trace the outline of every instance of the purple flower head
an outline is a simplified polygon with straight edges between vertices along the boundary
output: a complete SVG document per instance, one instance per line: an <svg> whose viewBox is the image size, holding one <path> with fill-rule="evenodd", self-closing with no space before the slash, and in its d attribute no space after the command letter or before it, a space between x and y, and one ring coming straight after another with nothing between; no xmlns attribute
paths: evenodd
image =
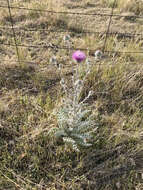
<svg viewBox="0 0 143 190"><path fill-rule="evenodd" d="M85 60L86 58L86 56L82 51L78 50L79 51L75 51L72 56L73 60L74 60L79 63Z"/></svg>

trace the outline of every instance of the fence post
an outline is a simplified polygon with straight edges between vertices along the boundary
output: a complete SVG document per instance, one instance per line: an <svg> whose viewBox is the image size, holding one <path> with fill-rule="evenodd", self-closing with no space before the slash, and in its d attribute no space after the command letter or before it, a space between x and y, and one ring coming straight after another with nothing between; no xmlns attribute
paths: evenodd
<svg viewBox="0 0 143 190"><path fill-rule="evenodd" d="M111 23L114 10L116 3L117 0L114 0L114 2L112 8L111 14L109 19L109 23L107 29L104 43L103 48L103 54L105 52L106 44L108 37L109 32Z"/></svg>
<svg viewBox="0 0 143 190"><path fill-rule="evenodd" d="M17 57L19 63L20 65L20 59L18 47L17 43L16 36L14 28L14 23L12 17L10 4L9 0L7 0L8 9L10 18L11 25L13 34L13 36L15 44L16 51Z"/></svg>

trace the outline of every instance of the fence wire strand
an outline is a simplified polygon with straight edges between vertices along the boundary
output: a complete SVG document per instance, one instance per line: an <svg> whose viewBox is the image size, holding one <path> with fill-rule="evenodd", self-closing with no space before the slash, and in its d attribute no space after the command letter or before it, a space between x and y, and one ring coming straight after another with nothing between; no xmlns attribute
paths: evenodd
<svg viewBox="0 0 143 190"><path fill-rule="evenodd" d="M111 17L109 16L116 17L124 17L124 18L128 17L143 18L143 16L138 15L134 15L128 16L130 15L126 16L128 15L113 14L109 14L97 13L89 13L75 12L71 12L63 11L65 12L60 11L56 11L43 9L37 9L22 7L10 6L11 9L15 9L22 10L32 11L45 12L53 14L64 14L68 15L66 14L76 15L95 16L104 16ZM6 6L0 5L0 8L8 8L8 6Z"/></svg>
<svg viewBox="0 0 143 190"><path fill-rule="evenodd" d="M133 38L139 36L143 36L143 33L136 33L134 34L130 33L114 32L109 32L105 31L101 32L95 31L96 32L92 31L84 31L83 29L83 31L79 33L84 34L90 34L101 35L101 36L106 34L112 36L118 36L122 38ZM60 33L73 33L75 32L69 29L65 30L61 30L47 29L42 29L34 28L36 29L30 28L23 28L13 27L13 29L16 31L14 32L18 31L31 32L37 32L37 31L41 32L45 32ZM3 29L4 30L11 30L12 28L12 27L1 27L0 25L1 33Z"/></svg>
<svg viewBox="0 0 143 190"><path fill-rule="evenodd" d="M68 50L77 50L79 49L83 51L89 51L94 52L98 49L81 48L76 47L78 48L72 48L71 46L71 48L64 46L60 47L62 46L58 46L54 44L45 45L47 44L43 45L29 45L21 44L17 44L17 46L27 48L36 48L49 49L53 49ZM110 51L106 50L103 52L108 53L113 53L128 54L139 54L137 53L141 54L140 53L142 54L143 52L139 51L132 51L134 52L128 51ZM4 45L5 46L15 46L15 44L5 43L1 42L3 43L0 42L0 44Z"/></svg>

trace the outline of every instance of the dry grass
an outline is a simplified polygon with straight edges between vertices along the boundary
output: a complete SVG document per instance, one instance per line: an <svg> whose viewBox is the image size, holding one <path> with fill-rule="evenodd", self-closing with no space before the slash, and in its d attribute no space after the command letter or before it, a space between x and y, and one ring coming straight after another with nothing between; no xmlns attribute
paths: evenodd
<svg viewBox="0 0 143 190"><path fill-rule="evenodd" d="M122 51L122 53L105 53L102 60L95 63L92 50L86 53L95 65L92 72L86 82L82 97L83 99L90 89L94 90L94 95L90 98L89 103L96 107L93 111L99 124L98 135L92 148L81 153L76 153L68 147L64 145L59 146L53 137L49 135L49 131L52 127L57 126L57 122L54 113L60 106L63 95L59 83L61 76L57 69L51 65L49 60L54 54L58 58L58 62L63 64L63 76L70 80L72 72L72 68L70 63L71 59L72 50L59 49L55 46L65 46L63 40L64 34L70 34L72 39L72 48L102 49L105 41L105 34L109 21L108 17L54 14L50 14L46 12L29 11L12 9L14 25L18 44L29 46L33 45L37 47L18 47L21 63L16 62L17 58L15 47L1 45L0 52L0 119L0 189L5 190L45 190L102 189L107 190L118 189L142 189L143 155L142 151L143 139L143 133L142 129L143 121L143 70L142 61L143 57L141 53L132 53L142 51L142 40L140 35L133 39L129 38L124 39L121 35L109 36L104 50L111 51ZM65 0L44 0L38 1L23 0L19 1L11 1L12 6L23 6L31 9L35 9L89 13L93 13L96 11L100 13L110 13L113 2L89 0L75 1L66 2ZM143 28L141 19L132 20L129 18L112 17L111 32L122 32L141 33ZM132 11L136 14L142 14L142 2L132 1L124 1L119 0L114 12L127 12ZM14 43L13 36L11 29L1 29L0 43ZM0 12L0 24L4 27L11 26L8 10L5 9ZM87 31L100 31L102 35L81 33ZM43 46L53 43L53 48L49 49ZM25 31L25 29L31 29L34 31ZM65 30L66 32L55 32ZM56 31L50 33L49 30Z"/></svg>
<svg viewBox="0 0 143 190"><path fill-rule="evenodd" d="M113 7L111 6L115 5L115 7L119 9L119 10L123 12L123 11L126 12L133 12L138 15L141 15L142 14L143 6L143 1L141 0L142 1L138 0L129 0L123 1L125 0L119 0L115 2L115 3L114 5L114 0L101 0L101 4L105 4L110 7Z"/></svg>

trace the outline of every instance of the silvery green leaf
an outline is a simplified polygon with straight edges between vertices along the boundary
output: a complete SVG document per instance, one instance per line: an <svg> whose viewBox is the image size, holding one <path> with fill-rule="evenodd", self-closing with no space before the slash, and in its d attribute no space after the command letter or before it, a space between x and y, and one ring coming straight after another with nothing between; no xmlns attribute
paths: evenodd
<svg viewBox="0 0 143 190"><path fill-rule="evenodd" d="M89 147L93 145L90 143L83 143L82 145L85 147Z"/></svg>
<svg viewBox="0 0 143 190"><path fill-rule="evenodd" d="M72 146L74 151L75 150L76 152L80 152L80 151L77 146L78 145L74 144Z"/></svg>
<svg viewBox="0 0 143 190"><path fill-rule="evenodd" d="M83 121L85 122L81 122L77 128L76 131L82 133L80 132L85 132L89 130L94 127L94 122L88 121Z"/></svg>
<svg viewBox="0 0 143 190"><path fill-rule="evenodd" d="M55 134L56 137L58 138L66 136L66 134L64 130L58 130Z"/></svg>
<svg viewBox="0 0 143 190"><path fill-rule="evenodd" d="M78 115L79 119L81 120L82 119L86 116L92 111L90 110L87 110L83 111L79 114Z"/></svg>
<svg viewBox="0 0 143 190"><path fill-rule="evenodd" d="M82 142L78 142L78 145L85 147L89 147L93 145L90 143L85 143L84 141Z"/></svg>
<svg viewBox="0 0 143 190"><path fill-rule="evenodd" d="M86 137L82 136L82 134L71 134L71 137L75 139L79 139L84 140L84 138Z"/></svg>
<svg viewBox="0 0 143 190"><path fill-rule="evenodd" d="M67 143L75 144L75 142L72 138L68 137L63 137L63 141Z"/></svg>

